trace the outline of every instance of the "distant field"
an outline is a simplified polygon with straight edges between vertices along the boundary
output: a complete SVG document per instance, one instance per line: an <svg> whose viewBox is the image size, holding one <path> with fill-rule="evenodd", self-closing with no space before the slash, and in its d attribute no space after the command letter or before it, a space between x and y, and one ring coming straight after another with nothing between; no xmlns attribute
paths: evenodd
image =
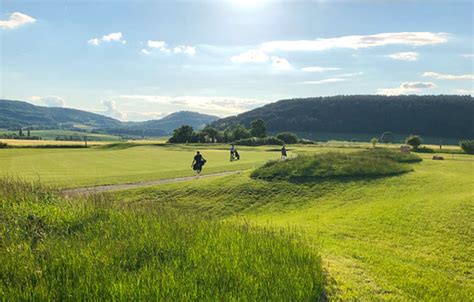
<svg viewBox="0 0 474 302"><path fill-rule="evenodd" d="M375 138L379 139L382 133L375 133L371 134L369 133L363 134L345 133L323 132L295 132L299 137L313 140L319 142L328 142L332 141L349 142L365 142L370 143L370 140L375 137ZM449 145L458 145L459 139L446 138L427 136L423 136L424 143L438 146L439 143ZM394 134L394 144L398 145L399 144L403 143L408 135L404 135ZM277 134L277 132L272 132L273 136Z"/></svg>
<svg viewBox="0 0 474 302"><path fill-rule="evenodd" d="M122 139L118 136L103 134L98 134L85 132L65 130L33 130L30 132L31 136L36 136L40 137L44 140L55 140L58 136L62 137L67 136L80 137L82 138L87 137L88 140L92 141L117 141ZM18 134L18 132L0 130L0 135L5 134ZM27 131L24 131L25 136Z"/></svg>
<svg viewBox="0 0 474 302"><path fill-rule="evenodd" d="M63 145L72 146L84 146L85 144L84 142L76 141L68 141L46 140L32 140L2 139L0 137L0 142L6 143L10 146L15 147L38 146L59 146ZM95 146L107 144L112 143L108 141L87 141L88 146Z"/></svg>

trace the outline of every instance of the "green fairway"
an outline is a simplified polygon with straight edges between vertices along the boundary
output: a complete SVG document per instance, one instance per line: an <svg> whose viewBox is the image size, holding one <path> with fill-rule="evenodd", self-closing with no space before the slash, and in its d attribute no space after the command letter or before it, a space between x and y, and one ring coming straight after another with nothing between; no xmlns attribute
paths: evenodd
<svg viewBox="0 0 474 302"><path fill-rule="evenodd" d="M270 159L275 159L279 156L277 151L266 152L264 148L241 148L241 161L229 162L229 153L226 146L221 146L217 149L204 146L137 146L124 148L118 147L106 148L101 147L85 149L0 149L0 175L10 175L30 179L34 179L64 187L91 186L105 184L133 182L194 175L191 163L197 149L202 148L203 155L208 161L204 168L203 174L224 171L251 169Z"/></svg>
<svg viewBox="0 0 474 302"><path fill-rule="evenodd" d="M413 164L414 171L403 175L372 180L334 181L324 181L308 184L293 184L286 182L270 182L249 179L248 175L232 176L218 179L163 186L156 189L151 188L126 191L116 194L125 202L149 201L168 205L179 209L215 215L232 220L235 214L260 224L287 227L302 231L311 244L321 252L324 268L329 272L330 282L326 285L331 298L346 300L411 300L470 301L474 296L474 286L472 274L473 236L474 195L473 184L474 156L458 155L454 160L431 161L427 155L422 163Z"/></svg>

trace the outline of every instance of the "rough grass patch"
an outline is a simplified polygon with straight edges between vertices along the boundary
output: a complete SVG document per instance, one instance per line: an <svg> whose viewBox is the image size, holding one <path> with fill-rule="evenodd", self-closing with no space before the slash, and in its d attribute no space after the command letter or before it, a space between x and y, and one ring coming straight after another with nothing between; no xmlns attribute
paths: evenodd
<svg viewBox="0 0 474 302"><path fill-rule="evenodd" d="M268 180L281 180L304 181L321 179L348 178L365 178L395 175L412 171L412 168L402 163L417 161L415 157L411 156L399 155L394 152L388 150L384 151L366 150L353 153L341 153L333 152L315 155L301 155L296 158L285 161L270 161L255 170L251 174L252 178Z"/></svg>
<svg viewBox="0 0 474 302"><path fill-rule="evenodd" d="M64 199L48 189L36 184L9 179L0 179L0 289L0 296L7 301L30 300L97 300L230 301L235 300L258 301L314 301L321 297L323 278L320 259L312 248L306 246L298 236L289 232L253 226L247 223L223 222L213 219L205 219L150 203L137 206L114 201L106 195L98 195L85 198Z"/></svg>

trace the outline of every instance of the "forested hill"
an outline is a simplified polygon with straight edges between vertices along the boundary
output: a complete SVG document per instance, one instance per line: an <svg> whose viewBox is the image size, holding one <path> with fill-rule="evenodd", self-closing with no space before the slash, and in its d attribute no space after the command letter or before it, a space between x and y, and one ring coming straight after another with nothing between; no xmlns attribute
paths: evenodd
<svg viewBox="0 0 474 302"><path fill-rule="evenodd" d="M175 129L183 125L189 125L198 130L218 119L218 117L194 112L184 111L173 113L159 120L152 120L141 122L124 122L105 116L85 111L67 108L36 106L26 102L0 99L0 129L17 130L21 128L42 129L40 130L53 129L84 130L110 134L140 136L144 135L149 136L157 136L168 135Z"/></svg>
<svg viewBox="0 0 474 302"><path fill-rule="evenodd" d="M381 133L388 131L399 134L417 134L421 135L451 138L474 138L474 99L470 96L441 95L437 96L389 96L367 95L356 95L352 96L340 96L282 100L241 114L216 121L213 125L221 129L227 128L239 123L246 125L257 118L265 119L269 131L320 132L349 133Z"/></svg>
<svg viewBox="0 0 474 302"><path fill-rule="evenodd" d="M152 136L167 135L173 132L173 130L183 125L190 125L194 130L199 130L210 124L218 119L218 117L189 111L179 111L171 114L161 119L142 122L131 122L123 123L122 127L117 127L103 130L108 133L113 134L119 134L142 135L142 131L144 135Z"/></svg>
<svg viewBox="0 0 474 302"><path fill-rule="evenodd" d="M0 100L0 128L10 129L14 129L22 127L29 127L41 129L49 129L68 128L79 124L96 128L109 127L115 127L121 125L120 121L101 115L85 111L67 108L36 106L26 102L6 100Z"/></svg>

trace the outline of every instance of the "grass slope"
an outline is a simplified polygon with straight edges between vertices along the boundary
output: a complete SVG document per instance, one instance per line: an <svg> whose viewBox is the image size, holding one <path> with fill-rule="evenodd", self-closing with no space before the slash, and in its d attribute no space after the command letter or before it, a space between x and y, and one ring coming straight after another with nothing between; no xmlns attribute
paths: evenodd
<svg viewBox="0 0 474 302"><path fill-rule="evenodd" d="M474 195L472 188L474 163L473 157L465 155L456 155L455 161L448 159L442 162L427 160L415 166L414 172L393 177L368 180L324 180L314 183L295 184L288 182L271 182L249 179L248 174L211 180L161 186L157 189L139 189L117 193L118 198L127 203L144 201L170 205L181 210L214 215L233 220L236 215L262 225L274 225L286 228L290 226L303 232L310 243L321 251L324 266L333 280L326 288L334 300L398 300L468 301L474 298L474 282L472 272L472 255L474 251L471 243L474 236L472 223Z"/></svg>
<svg viewBox="0 0 474 302"><path fill-rule="evenodd" d="M252 172L251 177L259 179L272 180L309 181L324 179L345 178L362 178L377 177L395 175L411 171L413 170L406 165L400 163L419 161L422 159L415 155L406 155L399 152L388 150L364 150L353 153L339 153L334 152L312 155L302 155L292 159L284 161L270 161Z"/></svg>
<svg viewBox="0 0 474 302"><path fill-rule="evenodd" d="M286 301L315 301L321 296L323 277L320 260L312 249L302 243L301 239L290 233L255 227L246 224L227 222L219 222L212 218L204 219L188 214L177 213L158 204L144 202L125 205L99 195L88 199L64 200L50 191L37 186L0 178L0 300L10 301L21 300L154 300L177 301Z"/></svg>

